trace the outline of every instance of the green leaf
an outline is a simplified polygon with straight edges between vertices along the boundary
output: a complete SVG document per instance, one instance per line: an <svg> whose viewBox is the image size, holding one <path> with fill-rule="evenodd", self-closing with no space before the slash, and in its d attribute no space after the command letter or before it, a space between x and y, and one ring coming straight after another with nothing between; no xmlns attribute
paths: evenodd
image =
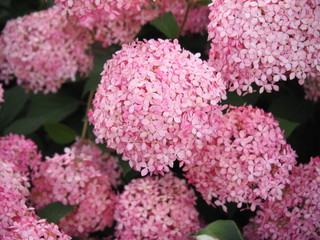
<svg viewBox="0 0 320 240"><path fill-rule="evenodd" d="M97 87L101 80L101 74L103 70L104 65L106 61L112 58L113 53L117 52L116 51L121 49L120 46L116 45L112 45L106 48L98 47L98 49L94 49L94 63L92 71L90 72L88 80L86 82L82 93L82 97L88 92L92 90L96 90Z"/></svg>
<svg viewBox="0 0 320 240"><path fill-rule="evenodd" d="M44 124L44 126L45 131L46 131L51 139L55 142L59 144L66 144L70 143L74 140L77 135L77 131L76 133L74 130L67 126L63 124L59 123L48 123Z"/></svg>
<svg viewBox="0 0 320 240"><path fill-rule="evenodd" d="M212 0L203 0L195 4L202 6L208 6L211 2L212 4Z"/></svg>
<svg viewBox="0 0 320 240"><path fill-rule="evenodd" d="M27 117L31 117L40 116L47 122L59 122L74 112L78 107L80 103L78 100L72 97L63 95L58 93L59 94L50 94L46 95L40 94L32 96L31 101L30 108L28 112Z"/></svg>
<svg viewBox="0 0 320 240"><path fill-rule="evenodd" d="M47 219L48 222L51 223L58 223L60 219L67 215L68 214L73 210L73 206L71 205L64 205L60 202L55 202L50 204L49 204L45 207L41 209L38 211L38 215L40 218Z"/></svg>
<svg viewBox="0 0 320 240"><path fill-rule="evenodd" d="M234 221L230 220L217 220L208 225L195 234L191 234L190 237L195 237L203 235L207 235L211 237L216 238L220 240L244 240L240 231Z"/></svg>
<svg viewBox="0 0 320 240"><path fill-rule="evenodd" d="M15 121L10 125L6 128L4 130L4 135L6 135L10 133L21 134L29 134L37 130L45 121L45 119L41 117L33 117L35 118L30 117L26 117L26 118L19 119Z"/></svg>
<svg viewBox="0 0 320 240"><path fill-rule="evenodd" d="M157 28L160 31L168 37L168 38L173 39L177 37L179 28L176 20L172 14L173 13L167 12L160 16L154 20L151 21L150 24Z"/></svg>
<svg viewBox="0 0 320 240"><path fill-rule="evenodd" d="M242 106L245 104L249 105L254 105L258 99L259 95L258 93L251 93L244 96L240 96L235 92L227 92L227 99L222 102L222 104L229 104L233 106Z"/></svg>
<svg viewBox="0 0 320 240"><path fill-rule="evenodd" d="M20 112L24 107L29 97L21 87L16 86L12 88L4 91L4 98L5 102L1 104L0 115L0 128L4 128L10 124Z"/></svg>
<svg viewBox="0 0 320 240"><path fill-rule="evenodd" d="M273 100L268 110L268 111L273 113L275 116L288 120L292 122L298 122L303 123L310 119L313 115L315 110L313 104L303 99L301 99L294 95L289 95L285 96L281 96Z"/></svg>
<svg viewBox="0 0 320 240"><path fill-rule="evenodd" d="M285 119L277 117L274 118L278 121L279 121L280 128L283 130L284 130L285 138L288 138L295 129L295 128L299 126L299 123L289 121Z"/></svg>
<svg viewBox="0 0 320 240"><path fill-rule="evenodd" d="M106 61L111 58L111 54L95 54L94 59L94 66L93 70L90 73L88 80L86 81L82 95L83 96L88 92L96 89L101 80L101 75L100 75L103 70L103 67Z"/></svg>

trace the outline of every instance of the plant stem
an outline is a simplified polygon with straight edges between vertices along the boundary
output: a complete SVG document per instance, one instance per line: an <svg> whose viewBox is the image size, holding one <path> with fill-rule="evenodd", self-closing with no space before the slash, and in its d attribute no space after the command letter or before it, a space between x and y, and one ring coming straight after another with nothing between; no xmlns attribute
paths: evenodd
<svg viewBox="0 0 320 240"><path fill-rule="evenodd" d="M178 39L182 33L183 30L187 21L189 13L191 9L194 4L194 1L192 0L190 1L188 1L187 9L186 10L183 21L179 29L177 36Z"/></svg>
<svg viewBox="0 0 320 240"><path fill-rule="evenodd" d="M85 111L86 116L87 116L89 109L90 108L94 93L94 92L92 89L89 94L88 101L87 99L86 112ZM87 130L88 126L88 119L85 119L84 122L81 135L81 139L85 139L86 137Z"/></svg>

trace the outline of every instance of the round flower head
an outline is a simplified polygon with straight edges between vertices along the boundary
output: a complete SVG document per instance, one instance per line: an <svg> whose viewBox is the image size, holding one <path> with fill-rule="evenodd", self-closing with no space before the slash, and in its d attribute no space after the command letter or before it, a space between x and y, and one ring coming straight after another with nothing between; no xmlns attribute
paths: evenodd
<svg viewBox="0 0 320 240"><path fill-rule="evenodd" d="M283 190L283 200L274 202L267 201L263 204L255 217L251 219L249 224L244 229L244 236L248 239L260 240L267 239L275 239L279 240L294 239L307 240L320 238L320 207L319 203L320 189L320 157L317 157L313 159L312 158L309 164L294 167L292 173L289 178L289 182Z"/></svg>
<svg viewBox="0 0 320 240"><path fill-rule="evenodd" d="M32 216L24 217L17 221L11 226L9 230L2 235L3 239L12 240L24 240L28 239L47 240L71 240L71 237L63 233L59 230L57 225L52 223L47 223L44 219L39 220L35 214Z"/></svg>
<svg viewBox="0 0 320 240"><path fill-rule="evenodd" d="M273 90L278 90L277 82L297 78L301 85L308 76L315 77L320 77L320 29L319 25L320 11L320 1L300 0L285 1L275 0L256 0L254 1L244 0L213 1L210 7L211 12L209 16L210 22L208 26L209 38L212 41L209 56L209 63L221 71L223 78L231 91L237 90L238 94L252 92L254 82L260 89L260 93L265 90L269 92Z"/></svg>
<svg viewBox="0 0 320 240"><path fill-rule="evenodd" d="M129 160L129 164L144 175L148 173L161 173L169 171L169 166L173 167L173 163L176 158L182 163L189 163L192 154L190 150L195 144L200 150L210 127L208 123L209 115L214 113L214 109L218 109L217 103L225 96L225 89L219 74L214 74L214 69L209 67L199 57L181 48L177 41L171 42L167 40L151 40L142 42L138 41L129 45L125 45L105 64L101 82L98 87L93 103L94 108L89 114L90 121L94 126L94 131L98 142L106 141L108 147L115 149L119 154L123 153L123 160Z"/></svg>
<svg viewBox="0 0 320 240"><path fill-rule="evenodd" d="M107 226L111 227L113 220L113 214L115 197L115 193L112 191L108 176L100 171L98 166L93 160L94 154L92 155L86 152L81 152L73 147L65 149L65 153L61 155L56 154L53 158L47 158L45 162L41 165L38 174L33 178L34 187L32 190L31 198L35 205L36 209L40 209L50 203L58 201L66 205L69 204L74 206L73 211L61 219L58 224L65 232L72 236L81 237L86 237L90 232L102 230Z"/></svg>
<svg viewBox="0 0 320 240"><path fill-rule="evenodd" d="M30 173L38 170L41 160L41 155L38 151L36 144L30 139L26 139L24 135L9 134L9 135L0 138L0 158L13 163L14 165L14 169L23 175L29 177Z"/></svg>
<svg viewBox="0 0 320 240"><path fill-rule="evenodd" d="M126 186L124 191L120 196L115 211L114 217L117 222L115 234L118 240L160 239L183 240L187 239L187 235L199 230L199 226L198 213L195 208L196 198L194 192L190 189L185 181L177 178L170 174L166 174L163 178L153 177L147 177L134 180Z"/></svg>
<svg viewBox="0 0 320 240"><path fill-rule="evenodd" d="M58 8L54 7L47 10L39 11L23 17L8 21L0 37L0 78L6 81L12 79L12 75L16 76L18 84L23 86L27 91L31 90L35 92L42 91L45 93L57 91L61 84L70 79L74 81L77 73L86 74L92 63L92 56L87 55L86 52L88 50L89 36L85 30L75 25L72 21L68 21L67 17L59 15Z"/></svg>
<svg viewBox="0 0 320 240"><path fill-rule="evenodd" d="M283 133L280 129L278 123L271 114L266 113L260 109L250 106L246 107L230 107L227 113L221 116L220 122L216 128L215 136L213 138L198 156L194 164L185 168L187 177L190 183L194 184L196 188L202 195L209 205L214 197L218 199L213 203L216 205L222 205L226 212L225 202L237 202L239 208L245 203L251 204L251 210L254 211L256 206L260 204L263 200L267 200L273 201L282 197L282 190L287 182L288 175L295 163L296 154L286 142Z"/></svg>

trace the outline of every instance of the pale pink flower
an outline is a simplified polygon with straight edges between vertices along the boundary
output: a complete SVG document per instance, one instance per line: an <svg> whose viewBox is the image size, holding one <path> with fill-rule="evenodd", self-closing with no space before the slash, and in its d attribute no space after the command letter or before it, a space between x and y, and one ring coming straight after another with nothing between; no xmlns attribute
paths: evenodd
<svg viewBox="0 0 320 240"><path fill-rule="evenodd" d="M278 90L277 82L282 81L291 80L297 78L302 85L307 77L320 77L320 26L319 22L320 16L320 1L300 0L285 1L275 0L257 0L253 1L243 0L221 0L212 2L210 8L211 12L209 16L210 22L208 26L209 38L211 41L211 49L209 55L209 63L222 73L222 76L231 91L237 90L238 94L252 92L255 83L260 89L260 94L264 91L269 92L273 90Z"/></svg>
<svg viewBox="0 0 320 240"><path fill-rule="evenodd" d="M103 174L107 175L112 186L116 188L122 183L121 178L122 170L119 164L120 159L119 158L119 157L108 152L103 153L100 149L96 144L89 140L77 139L77 141L73 144L73 148L76 152L76 154L80 153L78 154L84 153L92 156L92 161L97 164L99 171Z"/></svg>
<svg viewBox="0 0 320 240"><path fill-rule="evenodd" d="M289 182L283 190L283 197L281 201L272 202L268 201L262 204L255 217L251 219L249 224L244 229L244 236L248 239L260 240L267 239L278 240L297 239L301 240L320 239L320 207L319 203L320 189L320 157L311 158L310 164L302 164L293 168L292 173L289 177Z"/></svg>
<svg viewBox="0 0 320 240"><path fill-rule="evenodd" d="M36 209L40 209L50 203L58 201L64 204L69 204L74 206L73 211L61 219L58 224L65 232L72 236L85 237L91 232L102 230L107 226L111 227L113 222L113 214L115 201L116 197L111 188L109 177L99 169L99 165L94 160L95 155L85 151L82 152L78 149L85 149L84 147L78 148L72 147L65 149L65 153L61 155L56 154L54 157L46 159L40 167L38 174L34 177L33 182L34 186L32 190L31 198L35 205Z"/></svg>
<svg viewBox="0 0 320 240"><path fill-rule="evenodd" d="M178 25L181 26L187 9L188 4L186 0L168 1L164 0L158 1L148 0L122 1L124 0L113 1L101 1L75 0L71 1L57 0L55 2L63 15L67 14L74 18L82 26L88 28L91 32L95 40L102 42L103 46L108 46L112 44L121 44L131 42L139 32L142 26L150 21L155 19L165 12L172 12L177 21ZM201 33L205 32L208 22L209 8L206 6L197 6L194 3L194 7L191 9L182 34L191 33Z"/></svg>
<svg viewBox="0 0 320 240"><path fill-rule="evenodd" d="M266 113L261 109L250 106L244 107L230 107L228 111L216 121L217 126L212 139L197 157L196 161L191 166L185 166L186 176L201 194L208 204L213 204L218 206L222 205L226 212L225 202L234 202L238 203L238 208L243 207L243 204L249 204L251 210L255 210L256 206L265 200L275 201L282 198L282 190L288 182L287 178L295 163L296 154L286 142L283 132L279 127L279 124L270 113Z"/></svg>
<svg viewBox="0 0 320 240"><path fill-rule="evenodd" d="M18 172L14 170L15 167L13 163L9 162L3 160L2 156L0 156L0 236L8 230L8 229L14 222L22 217L30 214L28 208L25 203L27 197L29 193L28 189L29 185L27 179Z"/></svg>
<svg viewBox="0 0 320 240"><path fill-rule="evenodd" d="M29 185L26 178L18 172L14 170L17 167L11 162L3 161L3 156L0 156L0 233L1 239L11 240L40 239L50 240L49 239L69 240L72 238L62 233L61 233L56 225L46 223L45 220L39 220L32 208L27 207L26 203L29 192L27 188Z"/></svg>
<svg viewBox="0 0 320 240"><path fill-rule="evenodd" d="M15 76L18 84L23 86L27 91L31 90L35 92L42 91L45 93L57 91L63 83L70 79L74 81L78 72L83 75L87 74L92 64L92 56L87 54L89 44L91 40L86 30L78 26L72 21L65 16L60 15L56 6L47 10L37 12L8 21L0 37L0 79L4 80L7 82Z"/></svg>
<svg viewBox="0 0 320 240"><path fill-rule="evenodd" d="M37 171L39 167L41 160L42 156L37 147L35 143L31 139L26 139L24 135L10 134L0 138L0 157L5 161L12 162L14 165L14 170L17 171L24 176L30 177L30 173Z"/></svg>
<svg viewBox="0 0 320 240"><path fill-rule="evenodd" d="M71 237L67 235L60 231L57 225L52 223L48 223L43 219L39 219L35 214L31 216L26 216L14 222L8 231L3 234L3 239L10 240L25 240L29 239L44 240L71 240Z"/></svg>
<svg viewBox="0 0 320 240"><path fill-rule="evenodd" d="M96 142L106 141L108 147L115 149L119 154L123 154L123 160L129 161L130 166L144 175L148 173L161 173L168 172L173 163L177 159L181 161L181 165L190 163L193 148L201 149L212 128L209 124L209 117L221 109L216 104L225 97L225 89L219 73L215 73L215 69L210 67L196 55L181 48L177 40L171 42L167 40L151 40L142 42L137 41L129 45L123 45L122 49L113 55L112 59L106 62L102 74L102 79L98 87L93 103L94 108L89 114L90 121L94 126L94 133L97 137Z"/></svg>
<svg viewBox="0 0 320 240"><path fill-rule="evenodd" d="M196 232L199 228L198 213L195 208L196 198L193 190L189 189L187 183L183 180L175 177L170 173L161 178L155 177L147 177L133 180L126 186L117 203L114 217L117 222L115 235L118 240L160 239L181 240L186 240L188 234Z"/></svg>

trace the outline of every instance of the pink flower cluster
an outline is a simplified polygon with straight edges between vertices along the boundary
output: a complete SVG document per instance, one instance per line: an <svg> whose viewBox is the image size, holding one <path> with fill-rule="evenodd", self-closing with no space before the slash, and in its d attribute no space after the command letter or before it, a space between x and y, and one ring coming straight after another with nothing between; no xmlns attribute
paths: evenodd
<svg viewBox="0 0 320 240"><path fill-rule="evenodd" d="M215 205L222 205L226 212L225 202L236 202L240 208L244 202L250 204L252 212L264 200L274 201L282 198L282 191L286 184L289 173L295 164L296 154L287 143L277 121L273 117L270 113L266 113L262 110L251 106L244 107L230 107L226 114L221 115L221 119L216 121L217 126L214 137L200 153L195 162L189 166L185 166L186 176L191 184L194 184L196 188L202 195L208 204L211 204L213 198L218 198L214 202Z"/></svg>
<svg viewBox="0 0 320 240"><path fill-rule="evenodd" d="M3 102L4 102L3 96L4 94L4 92L2 84L0 84L0 103Z"/></svg>
<svg viewBox="0 0 320 240"><path fill-rule="evenodd" d="M41 160L42 156L37 147L35 143L31 139L26 139L24 135L9 134L9 135L0 138L0 157L5 161L12 162L14 165L14 170L25 176L30 177L30 171L33 172L38 170Z"/></svg>
<svg viewBox="0 0 320 240"><path fill-rule="evenodd" d="M86 30L76 25L65 17L60 15L56 6L47 10L33 13L29 15L8 21L0 37L0 79L7 81L13 79L13 74L17 79L17 83L23 86L27 91L31 90L35 92L42 91L45 93L51 92L55 92L60 88L61 84L70 79L74 81L77 71L83 75L87 73L92 64L92 57L86 53L88 50L88 45L91 40Z"/></svg>
<svg viewBox="0 0 320 240"><path fill-rule="evenodd" d="M78 143L76 147L66 148L64 154L60 155L56 154L54 157L46 159L40 167L39 171L35 176L33 180L34 188L32 189L31 198L35 205L36 209L40 209L50 203L58 201L66 205L74 205L73 211L61 219L58 224L65 232L72 236L81 237L86 237L90 232L102 230L107 226L112 226L113 220L113 215L116 196L112 190L108 175L100 171L99 166L95 161L97 150L89 146L87 147ZM93 152L87 152L91 149Z"/></svg>
<svg viewBox="0 0 320 240"><path fill-rule="evenodd" d="M29 193L27 188L28 186L27 179L18 172L14 170L17 167L12 162L4 161L2 154L0 157L0 233L1 239L13 240L22 239L20 240L31 239L52 239L69 240L72 238L62 233L61 233L56 225L46 223L45 220L40 220L35 214L32 209L27 207L26 202L26 198Z"/></svg>
<svg viewBox="0 0 320 240"><path fill-rule="evenodd" d="M222 76L231 91L237 91L239 94L253 91L253 86L254 82L260 88L260 92L267 91L278 90L277 82L297 78L302 85L307 77L320 77L320 5L319 1L301 0L284 1L278 0L256 0L252 1L234 0L217 0L212 3L210 7L211 12L209 16L210 22L208 26L209 38L212 41L211 46L209 63L217 68L222 74Z"/></svg>
<svg viewBox="0 0 320 240"><path fill-rule="evenodd" d="M117 222L115 234L118 240L157 239L186 240L188 234L196 232L199 228L198 213L195 208L196 198L194 192L190 189L185 181L177 178L170 174L166 174L163 178L153 177L147 177L134 180L126 186L124 191L120 196L118 203L116 206L114 218Z"/></svg>
<svg viewBox="0 0 320 240"><path fill-rule="evenodd" d="M289 182L283 190L283 200L274 202L267 201L263 204L257 214L244 229L244 236L248 239L261 240L266 239L279 240L294 239L307 240L320 238L320 206L319 202L320 190L320 157L312 158L309 164L299 166L294 168L289 178Z"/></svg>
<svg viewBox="0 0 320 240"><path fill-rule="evenodd" d="M156 18L161 14L165 12L172 12L180 26L182 24L187 8L188 4L186 0L181 0L169 2L164 0L159 1L145 0L125 1L121 0L115 1L98 1L88 0L76 1L56 0L55 2L63 14L68 14L76 18L80 25L89 29L92 32L94 40L102 42L103 46L108 46L112 44L130 43L138 33L143 25ZM203 33L206 29L208 22L209 8L206 6L201 6L197 7L193 7L191 10L184 29L183 33Z"/></svg>
<svg viewBox="0 0 320 240"><path fill-rule="evenodd" d="M56 224L51 223L47 223L44 219L38 219L36 215L32 214L34 215L22 218L18 221L14 222L12 226L10 227L10 231L8 231L3 235L3 239L10 240L24 240L28 239L47 240L71 240L71 237L61 232Z"/></svg>
<svg viewBox="0 0 320 240"><path fill-rule="evenodd" d="M119 164L119 158L120 157L112 155L109 151L104 153L100 150L98 146L89 140L77 139L77 140L73 145L73 147L76 152L76 154L85 154L90 155L92 156L92 160L97 166L101 172L109 177L109 180L112 186L116 188L117 187L122 183L120 177L121 179L122 170Z"/></svg>
<svg viewBox="0 0 320 240"><path fill-rule="evenodd" d="M119 154L123 154L123 160L129 161L130 166L144 175L148 173L162 173L167 172L177 158L182 164L192 161L192 149L196 148L201 149L212 128L209 123L209 117L221 109L216 104L225 97L225 88L219 74L200 59L198 54L195 55L181 48L177 41L161 40L150 40L142 42L137 41L129 45L125 45L105 64L101 82L98 87L93 103L94 108L89 114L90 121L94 126L94 132L98 142L106 141L108 147L115 149Z"/></svg>

